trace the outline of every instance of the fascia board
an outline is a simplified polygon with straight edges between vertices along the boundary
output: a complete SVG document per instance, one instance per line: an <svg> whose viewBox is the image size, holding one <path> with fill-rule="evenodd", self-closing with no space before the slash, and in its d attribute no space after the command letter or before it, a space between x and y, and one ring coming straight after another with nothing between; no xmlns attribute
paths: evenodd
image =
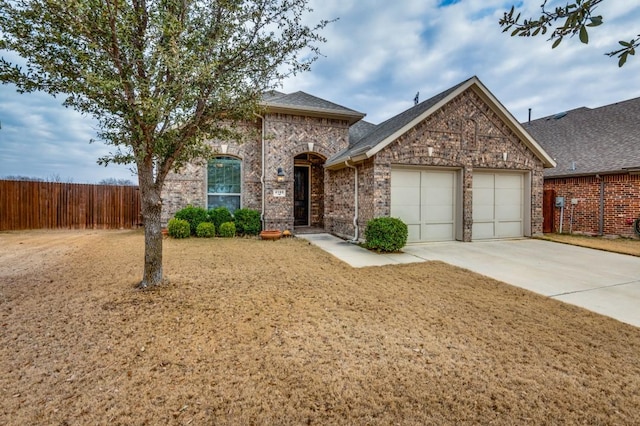
<svg viewBox="0 0 640 426"><path fill-rule="evenodd" d="M366 114L355 112L342 112L333 110L329 110L321 108L306 107L281 105L282 104L274 104L266 102L261 105L266 108L268 112L275 113L279 113L295 115L301 115L306 114L317 117L322 117L348 120L351 125L362 119L366 116Z"/></svg>

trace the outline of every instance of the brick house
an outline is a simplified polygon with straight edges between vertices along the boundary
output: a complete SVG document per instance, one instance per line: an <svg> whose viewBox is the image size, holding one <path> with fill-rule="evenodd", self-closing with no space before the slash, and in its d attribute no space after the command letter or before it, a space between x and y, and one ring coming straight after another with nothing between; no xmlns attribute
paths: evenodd
<svg viewBox="0 0 640 426"><path fill-rule="evenodd" d="M346 238L361 239L367 221L382 216L400 217L409 226L409 242L456 240L464 241L528 236L542 233L543 168L555 166L552 159L475 76L377 125L366 122L363 114L302 92L287 94L272 92L265 96L263 114L253 123L247 123L247 134L257 135L241 144L222 141L211 142L219 156L204 164L192 164L167 179L164 195L164 223L180 208L188 204L212 208L225 204L231 209L246 207L261 210L264 229L301 230L308 227L318 228Z"/></svg>
<svg viewBox="0 0 640 426"><path fill-rule="evenodd" d="M640 216L640 118L640 98L630 100L592 109L583 107L525 123L524 127L557 162L557 167L544 172L545 208L547 212L544 232L568 232L595 235L616 235L628 237L637 237L634 231L634 220ZM555 207L555 197L564 198L564 208Z"/></svg>

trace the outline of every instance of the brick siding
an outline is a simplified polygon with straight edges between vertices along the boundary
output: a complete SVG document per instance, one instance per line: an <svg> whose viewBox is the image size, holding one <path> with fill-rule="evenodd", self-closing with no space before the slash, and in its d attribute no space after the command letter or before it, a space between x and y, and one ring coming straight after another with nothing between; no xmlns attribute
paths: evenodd
<svg viewBox="0 0 640 426"><path fill-rule="evenodd" d="M264 182L265 200L264 229L293 229L294 223L293 208L294 168L296 156L310 152L323 160L346 148L348 144L348 121L282 114L266 114L264 118L265 138L265 175ZM242 207L262 210L262 186L260 179L262 172L261 159L261 121L246 124L245 140L240 143L224 141L210 141L211 146L218 153L239 158L242 162ZM162 221L165 225L175 212L189 204L206 208L206 180L207 164L203 161L194 161L178 173L172 173L167 177L163 194L163 210ZM311 226L323 226L324 222L326 174L322 165L314 164L311 169ZM276 178L278 167L282 167L285 174L285 180L278 183ZM276 189L286 191L286 197L277 197L273 194ZM222 145L227 145L227 153L223 154ZM314 143L311 150L309 143Z"/></svg>
<svg viewBox="0 0 640 426"><path fill-rule="evenodd" d="M603 235L615 235L638 238L633 229L632 221L640 216L640 175L617 174L615 175L603 175L599 178L595 176L556 178L547 178L544 182L544 190L555 190L556 197L565 197L565 203L562 232L569 232L592 235L599 235L600 231L601 209L601 188L604 188L604 227L602 231ZM561 208L554 208L554 232L560 232L560 224ZM576 199L578 204L572 205L571 200Z"/></svg>
<svg viewBox="0 0 640 426"><path fill-rule="evenodd" d="M358 174L358 227L362 238L366 224L371 218L390 215L390 188L391 166L397 164L454 168L462 171L463 211L463 239L468 242L472 237L472 182L474 169L512 170L531 173L531 234L540 234L542 230L542 163L476 93L470 88L431 116L411 129L373 157L357 164ZM354 194L354 170L350 168L335 170L324 170L321 163L348 146L348 121L282 114L266 114L264 124L259 121L247 124L246 137L242 144L211 140L213 149L221 153L223 144L228 146L226 154L242 160L242 207L261 209L262 201L261 166L261 125L265 130L265 171L264 188L265 200L264 229L293 229L294 223L293 197L295 164L304 164L305 160L297 156L308 153L313 155L306 160L311 166L311 225L322 227L337 235L352 238L355 233L353 221L355 205ZM179 174L172 174L167 178L163 195L164 206L162 219L164 224L181 208L189 204L206 207L206 162L197 162L187 165ZM275 181L278 167L284 168L285 182ZM286 190L286 197L274 197L274 189ZM428 147L433 147L433 156L428 156ZM508 155L507 160L502 159L504 151Z"/></svg>
<svg viewBox="0 0 640 426"><path fill-rule="evenodd" d="M262 196L260 183L261 167L259 123L247 123L242 131L244 138L240 143L234 143L222 141L209 141L213 151L221 155L239 158L242 162L242 190L241 201L242 207L256 209L260 209ZM173 172L167 176L162 194L163 208L161 221L164 227L170 218L174 216L176 211L189 205L207 208L207 161L201 160L196 160L186 166L177 173ZM228 146L225 154L223 150L223 145Z"/></svg>
<svg viewBox="0 0 640 426"><path fill-rule="evenodd" d="M441 109L408 131L381 151L376 156L359 166L360 178L363 187L360 191L362 201L359 206L359 225L363 229L367 221L375 217L390 215L391 206L390 187L391 167L395 164L462 169L463 180L463 241L470 241L472 237L472 182L474 169L486 169L531 172L531 234L542 234L543 164L511 130L473 90L467 90L447 104ZM333 219L329 228L333 233L353 235L353 225L348 225L347 218L353 217L353 211L342 210L353 208L353 201L332 206L331 212ZM353 170L346 169L339 176L336 172L331 190L340 193L340 199L348 197L349 185L353 186ZM433 156L428 156L428 147L433 147ZM503 152L507 152L507 161L503 159Z"/></svg>

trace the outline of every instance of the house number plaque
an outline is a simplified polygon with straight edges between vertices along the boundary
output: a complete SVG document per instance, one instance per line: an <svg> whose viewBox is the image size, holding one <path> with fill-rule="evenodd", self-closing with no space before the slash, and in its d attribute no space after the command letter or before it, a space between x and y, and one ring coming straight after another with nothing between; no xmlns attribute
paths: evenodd
<svg viewBox="0 0 640 426"><path fill-rule="evenodd" d="M285 197L286 195L286 190L282 189L274 189L273 192L273 196L276 197Z"/></svg>

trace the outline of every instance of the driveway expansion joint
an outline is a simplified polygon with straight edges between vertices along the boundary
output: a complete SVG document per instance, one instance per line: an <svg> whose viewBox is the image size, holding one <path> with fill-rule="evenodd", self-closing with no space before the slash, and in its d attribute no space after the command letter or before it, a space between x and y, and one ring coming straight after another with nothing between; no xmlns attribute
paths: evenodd
<svg viewBox="0 0 640 426"><path fill-rule="evenodd" d="M618 287L623 286L636 284L640 284L640 280L636 280L632 281L613 284L605 286L596 287L587 289L572 291L566 292L550 295L547 297L553 298L567 295L590 292L603 289Z"/></svg>

